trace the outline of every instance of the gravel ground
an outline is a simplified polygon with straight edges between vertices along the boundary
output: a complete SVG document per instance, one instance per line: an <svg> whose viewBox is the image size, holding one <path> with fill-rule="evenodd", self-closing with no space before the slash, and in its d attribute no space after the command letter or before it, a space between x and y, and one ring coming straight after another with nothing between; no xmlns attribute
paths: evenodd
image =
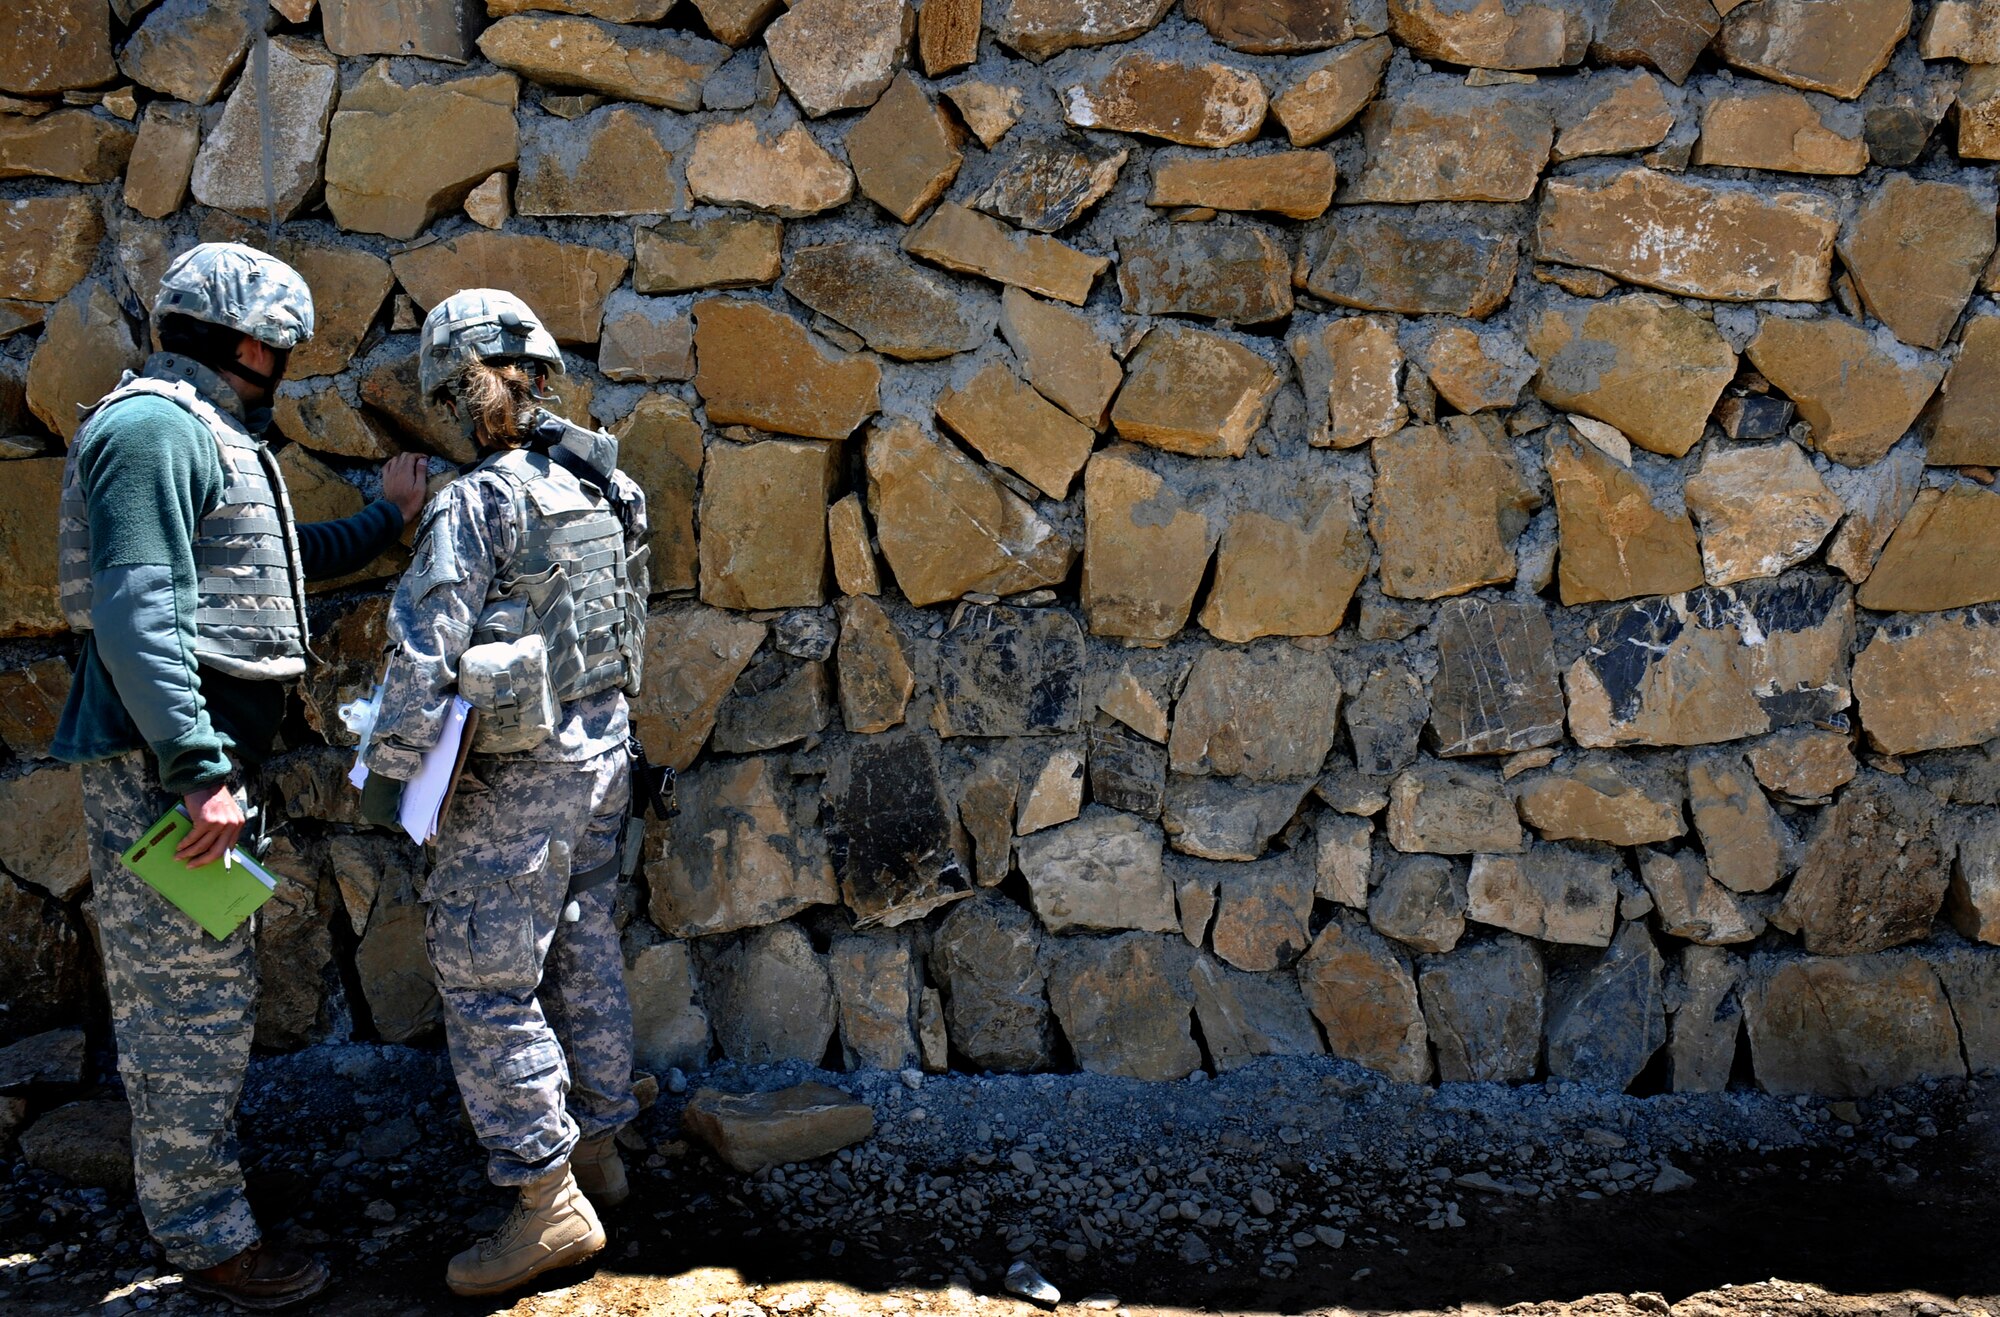
<svg viewBox="0 0 2000 1317"><path fill-rule="evenodd" d="M1073 1303L1098 1294L1105 1309L1418 1310L1541 1301L1531 1312L1661 1312L1713 1287L1796 1274L1802 1299L1728 1297L1745 1312L1946 1312L2000 1291L2000 1267L1986 1253L2000 1135L2000 1086L1981 1082L1925 1085L1857 1104L1775 1099L1751 1092L1628 1098L1570 1086L1397 1086L1340 1061L1268 1061L1219 1077L1159 1086L1078 1074L971 1078L722 1066L698 1077L666 1076L660 1099L629 1134L635 1198L609 1219L614 1239L598 1269L513 1305L457 1304L441 1291L442 1259L501 1216L505 1199L485 1184L440 1054L351 1044L259 1060L244 1098L246 1161L262 1219L334 1264L342 1283L320 1310L368 1317L504 1311L539 1314L686 1312L701 1317L757 1317L757 1312L1005 1309L1008 1265L1027 1259ZM82 1188L14 1161L0 1168L0 1314L201 1313L151 1248L129 1198ZM682 1139L678 1111L693 1088L771 1089L811 1078L847 1089L876 1110L876 1137L822 1162L739 1176ZM1560 1308L1598 1290L1617 1290L1626 1308Z"/></svg>

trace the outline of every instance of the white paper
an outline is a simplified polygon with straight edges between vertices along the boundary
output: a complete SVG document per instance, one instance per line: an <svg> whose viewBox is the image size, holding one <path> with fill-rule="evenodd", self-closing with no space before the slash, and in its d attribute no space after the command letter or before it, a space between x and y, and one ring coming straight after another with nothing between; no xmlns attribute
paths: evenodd
<svg viewBox="0 0 2000 1317"><path fill-rule="evenodd" d="M441 807L450 788L467 717L472 707L463 697L455 697L446 717L437 744L425 753L418 773L404 786L398 820L408 835L419 844L425 844L436 834Z"/></svg>

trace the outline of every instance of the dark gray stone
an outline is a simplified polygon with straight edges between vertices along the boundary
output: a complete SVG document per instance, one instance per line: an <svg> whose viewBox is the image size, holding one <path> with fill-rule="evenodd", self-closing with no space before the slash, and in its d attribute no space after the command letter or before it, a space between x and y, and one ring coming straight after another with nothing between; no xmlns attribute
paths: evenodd
<svg viewBox="0 0 2000 1317"><path fill-rule="evenodd" d="M1260 324L1289 315L1293 308L1290 253L1274 231L1253 224L1157 224L1119 241L1117 275L1125 312L1140 315L1184 314L1209 317L1238 324Z"/></svg>
<svg viewBox="0 0 2000 1317"><path fill-rule="evenodd" d="M1934 794L1899 778L1865 769L1816 820L1794 879L1773 922L1799 932L1809 953L1847 956L1925 939L1950 887L1951 849L1941 836L1942 810Z"/></svg>
<svg viewBox="0 0 2000 1317"><path fill-rule="evenodd" d="M1398 665L1374 670L1345 706L1345 717L1360 772L1387 776L1407 766L1416 759L1421 732L1431 710L1422 682L1406 666Z"/></svg>
<svg viewBox="0 0 2000 1317"><path fill-rule="evenodd" d="M1552 632L1544 612L1536 604L1479 597L1447 599L1439 608L1432 630L1438 649L1440 670L1432 685L1430 719L1441 757L1509 753L1554 743L1562 738L1565 709L1554 656Z"/></svg>
<svg viewBox="0 0 2000 1317"><path fill-rule="evenodd" d="M969 605L939 641L937 656L939 706L935 721L941 736L1000 736L1039 735L1076 731L1082 716L1083 638L1077 620L1065 610Z"/></svg>
<svg viewBox="0 0 2000 1317"><path fill-rule="evenodd" d="M1661 957L1643 923L1627 923L1602 955L1583 965L1558 971L1549 982L1548 1065L1550 1076L1623 1092L1635 1081L1667 1039Z"/></svg>
<svg viewBox="0 0 2000 1317"><path fill-rule="evenodd" d="M744 671L733 685L730 696L721 704L711 739L712 748L723 753L754 753L789 745L824 731L832 716L833 691L823 663L798 660L781 654L774 654Z"/></svg>
<svg viewBox="0 0 2000 1317"><path fill-rule="evenodd" d="M930 970L943 990L947 1031L954 1051L972 1068L999 1071L1030 1071L1046 1067L1052 1059L1054 1032L1047 997L1042 931L1033 916L1009 899L990 897L968 901L947 914L931 941Z"/></svg>
<svg viewBox="0 0 2000 1317"><path fill-rule="evenodd" d="M970 201L971 206L1038 232L1053 233L1075 222L1113 187L1130 151L1100 144L1080 134L1061 130L1029 131L1011 133L996 154L992 181Z"/></svg>
<svg viewBox="0 0 2000 1317"><path fill-rule="evenodd" d="M1544 1017L1545 974L1539 949L1530 940L1503 933L1490 940L1464 944L1449 955L1425 957L1420 963L1417 980L1425 1022L1438 1060L1438 1078L1443 1082L1518 1082L1533 1079L1541 1049Z"/></svg>
<svg viewBox="0 0 2000 1317"><path fill-rule="evenodd" d="M1714 420L1728 437L1739 440L1755 440L1774 439L1786 436L1792 421L1796 406L1788 399L1773 395L1751 395L1724 397L1714 411Z"/></svg>
<svg viewBox="0 0 2000 1317"><path fill-rule="evenodd" d="M1307 782L1260 784L1236 779L1172 775L1167 784L1161 820L1173 850L1206 859L1244 861L1258 859L1291 821L1314 784Z"/></svg>
<svg viewBox="0 0 2000 1317"><path fill-rule="evenodd" d="M1106 716L1089 728L1088 772L1091 797L1095 802L1151 819L1160 818L1163 809L1167 758L1166 748L1134 732Z"/></svg>
<svg viewBox="0 0 2000 1317"><path fill-rule="evenodd" d="M828 848L844 901L854 912L860 927L898 925L969 893L972 883L957 853L955 820L942 786L935 740L908 729L850 741L832 762L823 788L829 811L826 827Z"/></svg>

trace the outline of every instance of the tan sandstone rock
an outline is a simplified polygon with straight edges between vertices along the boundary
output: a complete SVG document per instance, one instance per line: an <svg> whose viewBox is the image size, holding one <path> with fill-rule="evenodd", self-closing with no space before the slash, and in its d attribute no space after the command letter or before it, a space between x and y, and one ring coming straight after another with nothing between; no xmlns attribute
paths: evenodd
<svg viewBox="0 0 2000 1317"><path fill-rule="evenodd" d="M0 8L0 92L33 96L47 95L74 88L99 86L115 78L117 70L112 58L110 12L105 0L36 0Z"/></svg>
<svg viewBox="0 0 2000 1317"><path fill-rule="evenodd" d="M1030 385L1073 417L1094 429L1102 428L1111 399L1123 380L1123 369L1091 321L1079 313L1040 300L1016 288L1006 288L1002 294L999 327Z"/></svg>
<svg viewBox="0 0 2000 1317"><path fill-rule="evenodd" d="M1704 107L1693 159L1695 164L1770 170L1806 174L1849 175L1860 173L1868 162L1868 146L1863 139L1860 115L1852 109L1778 87L1747 82L1721 94L1711 96Z"/></svg>
<svg viewBox="0 0 2000 1317"><path fill-rule="evenodd" d="M125 174L124 197L126 204L147 218L160 219L176 211L187 199L191 174L200 146L200 119L194 107L163 101L147 106Z"/></svg>
<svg viewBox="0 0 2000 1317"><path fill-rule="evenodd" d="M796 249L791 256L782 286L801 303L855 331L875 350L902 360L934 360L974 349L990 339L994 315L990 300L968 299L955 285L905 260L890 246L867 242L835 242Z"/></svg>
<svg viewBox="0 0 2000 1317"><path fill-rule="evenodd" d="M1223 335L1164 321L1149 331L1127 362L1127 378L1113 406L1110 420L1121 438L1192 456L1240 457L1264 419L1270 401L1280 382L1277 371L1259 354Z"/></svg>
<svg viewBox="0 0 2000 1317"><path fill-rule="evenodd" d="M1621 867L1616 857L1600 850L1538 845L1519 855L1474 855L1467 884L1467 917L1473 921L1553 943L1602 947L1610 944L1617 919L1619 892L1615 877Z"/></svg>
<svg viewBox="0 0 2000 1317"><path fill-rule="evenodd" d="M1346 914L1327 923L1297 964L1297 974L1309 1007L1326 1034L1330 1053L1403 1082L1422 1082L1430 1073L1427 1031L1408 959L1360 918Z"/></svg>
<svg viewBox="0 0 2000 1317"><path fill-rule="evenodd" d="M1545 186L1537 221L1537 246L1541 258L1601 270L1627 281L1669 292L1728 301L1775 300L1818 301L1826 299L1838 215L1829 199L1817 193L1781 192L1768 194L1732 184L1684 179L1637 166L1613 175L1553 180Z"/></svg>
<svg viewBox="0 0 2000 1317"><path fill-rule="evenodd" d="M1809 728L1791 728L1762 739L1751 748L1748 757L1752 770L1761 784L1782 798L1801 803L1819 803L1855 777L1858 769L1851 738L1847 733Z"/></svg>
<svg viewBox="0 0 2000 1317"><path fill-rule="evenodd" d="M919 607L974 591L1008 595L1059 582L1067 576L1075 551L1069 540L1002 484L956 450L923 432L913 421L896 416L873 425L867 442L868 509L874 518L881 549L905 598Z"/></svg>
<svg viewBox="0 0 2000 1317"><path fill-rule="evenodd" d="M1310 61L1271 102L1270 111L1284 129L1294 147L1313 146L1332 136L1362 111L1378 90L1394 45L1386 38L1377 36Z"/></svg>
<svg viewBox="0 0 2000 1317"><path fill-rule="evenodd" d="M685 1119L688 1131L716 1150L718 1156L733 1168L747 1174L780 1164L813 1161L851 1144L866 1140L874 1131L873 1111L841 1090L811 1082L776 1092L734 1095L703 1088L687 1105Z"/></svg>
<svg viewBox="0 0 2000 1317"><path fill-rule="evenodd" d="M827 573L826 508L836 476L839 448L827 443L771 441L747 444L717 444L706 456L702 478L699 551L701 597L712 605L736 609L807 607L822 604Z"/></svg>
<svg viewBox="0 0 2000 1317"><path fill-rule="evenodd" d="M1185 625L1217 535L1204 515L1166 485L1133 447L1115 446L1093 454L1084 475L1085 537L1080 593L1087 624L1093 634L1157 643L1171 638Z"/></svg>
<svg viewBox="0 0 2000 1317"><path fill-rule="evenodd" d="M263 10L248 0L171 0L150 10L119 53L119 70L139 84L178 100L204 106L215 99L241 67Z"/></svg>
<svg viewBox="0 0 2000 1317"><path fill-rule="evenodd" d="M1294 335L1289 344L1307 396L1310 441L1316 446L1346 448L1396 433L1408 418L1401 390L1404 356L1392 321L1382 316L1357 316L1331 321Z"/></svg>
<svg viewBox="0 0 2000 1317"><path fill-rule="evenodd" d="M1386 820L1388 840L1396 850L1408 853L1462 854L1483 853L1520 853L1528 844L1514 805L1496 775L1466 765L1423 760L1399 775L1391 782Z"/></svg>
<svg viewBox="0 0 2000 1317"><path fill-rule="evenodd" d="M1221 64L1186 64L1133 53L1122 58L1100 77L1058 89L1066 121L1075 127L1146 135L1190 146L1223 147L1250 140L1259 131L1269 105L1266 91L1255 75Z"/></svg>
<svg viewBox="0 0 2000 1317"><path fill-rule="evenodd" d="M1517 70L1559 67L1581 63L1590 41L1590 21L1584 13L1568 5L1536 3L1532 0L1483 0L1470 4L1439 3L1435 0L1390 0L1389 8L1390 32L1419 57L1486 69Z"/></svg>
<svg viewBox="0 0 2000 1317"><path fill-rule="evenodd" d="M628 264L624 257L596 247L561 243L540 236L506 233L472 232L405 252L390 261L398 281L421 308L427 309L462 288L493 287L513 291L532 307L560 343L594 343L599 339L605 302L622 279Z"/></svg>
<svg viewBox="0 0 2000 1317"><path fill-rule="evenodd" d="M698 372L694 380L711 424L745 424L769 431L826 439L843 439L877 410L880 367L872 357L834 350L793 318L759 303L733 298L711 298L695 306Z"/></svg>
<svg viewBox="0 0 2000 1317"><path fill-rule="evenodd" d="M1463 414L1515 405L1523 388L1536 373L1536 364L1517 339L1503 329L1479 330L1463 324L1445 324L1418 333L1416 355L1437 394Z"/></svg>
<svg viewBox="0 0 2000 1317"><path fill-rule="evenodd" d="M724 45L680 32L605 23L583 17L530 14L503 18L485 29L478 38L478 50L495 64L544 85L579 88L620 99L687 112L700 108L701 83L730 54Z"/></svg>
<svg viewBox="0 0 2000 1317"><path fill-rule="evenodd" d="M822 147L802 125L794 124L769 139L750 119L738 119L705 125L697 134L687 162L687 186L696 200L724 206L742 205L788 218L805 217L843 204L853 196L854 179L846 166Z"/></svg>
<svg viewBox="0 0 2000 1317"><path fill-rule="evenodd" d="M896 78L872 109L851 129L846 140L847 154L862 194L907 225L944 194L958 174L963 156L958 144L962 135L916 82L906 75Z"/></svg>
<svg viewBox="0 0 2000 1317"><path fill-rule="evenodd" d="M818 904L832 904L839 898L818 829L812 828L810 796L785 773L781 757L756 756L713 760L677 783L678 815L663 826L649 829L645 860L649 919L672 937L697 937L771 924Z"/></svg>
<svg viewBox="0 0 2000 1317"><path fill-rule="evenodd" d="M1798 405L1800 417L1810 426L1813 447L1847 466L1864 466L1879 459L1908 430L1944 375L1942 362L1896 349L1856 323L1832 318L1802 321L1767 315L1745 353L1753 365Z"/></svg>
<svg viewBox="0 0 2000 1317"><path fill-rule="evenodd" d="M1245 778L1255 781L1299 780L1318 774L1336 733L1340 686L1327 657L1286 646L1257 650L1211 649L1200 652L1176 708L1168 746L1170 764L1175 773Z"/></svg>
<svg viewBox="0 0 2000 1317"><path fill-rule="evenodd" d="M728 215L699 220L671 221L635 232L634 288L641 293L670 293L709 288L748 287L775 282L781 270L782 220L764 216Z"/></svg>
<svg viewBox="0 0 2000 1317"><path fill-rule="evenodd" d="M1885 611L1934 611L2000 599L2000 583L1993 574L2000 565L2000 494L1964 482L1943 489L1923 488L1886 545L1871 575L1858 587L1856 599L1862 607Z"/></svg>
<svg viewBox="0 0 2000 1317"><path fill-rule="evenodd" d="M809 117L819 117L839 110L869 107L888 89L904 59L915 30L916 14L904 0L797 0L763 33L768 57L780 80Z"/></svg>
<svg viewBox="0 0 2000 1317"><path fill-rule="evenodd" d="M1729 9L1714 45L1717 52L1729 65L1799 88L1851 99L1859 96L1873 76L1883 69L1912 22L1910 0L1862 0L1832 7L1807 0L1748 0Z"/></svg>
<svg viewBox="0 0 2000 1317"><path fill-rule="evenodd" d="M990 362L962 388L947 388L936 403L938 418L985 457L1022 475L1051 498L1064 499L1074 478L1089 457L1095 436L1090 428L1073 419L1020 380L1000 361Z"/></svg>
<svg viewBox="0 0 2000 1317"><path fill-rule="evenodd" d="M1589 156L1626 154L1658 145L1672 129L1676 114L1657 78L1641 69L1597 72L1587 75L1582 94L1568 107L1559 111L1552 157L1557 162Z"/></svg>
<svg viewBox="0 0 2000 1317"><path fill-rule="evenodd" d="M1643 448L1668 456L1681 457L1698 441L1715 402L1736 372L1736 357L1714 326L1669 298L1651 294L1636 294L1603 301L1547 307L1529 330L1526 343L1541 365L1535 392L1548 403L1612 424Z"/></svg>
<svg viewBox="0 0 2000 1317"><path fill-rule="evenodd" d="M1878 630L1854 660L1853 689L1870 745L1885 755L1983 743L2000 733L2000 629L1978 612L1955 616L1927 618L1912 626Z"/></svg>
<svg viewBox="0 0 2000 1317"><path fill-rule="evenodd" d="M466 62L472 51L472 37L483 15L473 0L422 0L385 6L362 0L321 0L320 6L327 49L340 56L383 54Z"/></svg>
<svg viewBox="0 0 2000 1317"><path fill-rule="evenodd" d="M871 596L880 594L880 583L861 495L855 491L836 501L828 510L828 533L835 580L840 591L845 595Z"/></svg>
<svg viewBox="0 0 2000 1317"><path fill-rule="evenodd" d="M1741 755L1728 751L1714 751L1691 757L1687 768L1690 813L1706 859L1708 876L1734 893L1755 893L1769 890L1781 879L1787 838L1785 829Z"/></svg>
<svg viewBox="0 0 2000 1317"><path fill-rule="evenodd" d="M1686 501L1700 528L1702 557L1707 583L1718 586L1758 577L1773 577L1814 554L1843 514L1843 507L1800 448L1787 440L1774 443L1711 448L1685 486Z"/></svg>
<svg viewBox="0 0 2000 1317"><path fill-rule="evenodd" d="M1553 147L1554 123L1539 98L1520 95L1517 87L1466 89L1453 79L1423 80L1371 105L1361 118L1365 150L1363 169L1341 192L1342 203L1449 201L1523 202L1532 195Z"/></svg>
<svg viewBox="0 0 2000 1317"><path fill-rule="evenodd" d="M78 408L95 402L116 384L123 370L137 370L147 354L117 300L101 278L78 284L50 313L26 375L26 403L42 424L68 441L79 427ZM19 470L21 463L9 463L9 473Z"/></svg>
<svg viewBox="0 0 2000 1317"><path fill-rule="evenodd" d="M633 702L631 719L651 761L686 770L709 737L720 704L768 631L764 624L691 602L667 607L649 617L645 670L656 675Z"/></svg>
<svg viewBox="0 0 2000 1317"><path fill-rule="evenodd" d="M1433 599L1512 580L1516 571L1513 542L1540 498L1523 476L1504 432L1494 422L1454 415L1439 426L1413 426L1373 442L1376 481L1369 528L1382 556L1379 570L1383 592L1395 598Z"/></svg>
<svg viewBox="0 0 2000 1317"><path fill-rule="evenodd" d="M1299 220L1318 218L1330 205L1335 181L1333 157L1323 152L1293 151L1246 157L1171 156L1156 161L1147 204L1158 207L1208 207L1220 210L1268 212Z"/></svg>
<svg viewBox="0 0 2000 1317"><path fill-rule="evenodd" d="M530 119L521 143L520 174L513 193L514 209L523 216L572 216L658 214L681 208L683 199L669 172L673 157L661 139L659 122L645 112L626 105L604 108L573 122L550 118Z"/></svg>
<svg viewBox="0 0 2000 1317"><path fill-rule="evenodd" d="M901 723L914 686L903 634L879 603L867 596L852 596L839 602L841 630L836 652L843 723L849 732L867 734L884 731Z"/></svg>
<svg viewBox="0 0 2000 1317"><path fill-rule="evenodd" d="M1516 789L1520 814L1544 839L1597 841L1616 846L1638 846L1671 840L1685 832L1681 783L1615 758L1587 759L1568 769L1546 771L1524 780Z"/></svg>
<svg viewBox="0 0 2000 1317"><path fill-rule="evenodd" d="M61 300L88 273L106 231L97 204L91 196L79 190L0 201L0 297L50 303Z"/></svg>
<svg viewBox="0 0 2000 1317"><path fill-rule="evenodd" d="M340 227L400 239L412 238L435 218L460 204L476 185L498 170L512 169L518 160L518 132L514 116L519 81L509 74L490 74L403 86L382 60L345 92L330 124L325 161L326 205ZM427 142L429 150L410 151L411 142Z"/></svg>
<svg viewBox="0 0 2000 1317"><path fill-rule="evenodd" d="M1346 491L1335 490L1299 509L1278 516L1249 507L1235 514L1222 534L1217 551L1214 582L1200 616L1202 626L1219 639L1239 643L1270 635L1299 636L1330 635L1338 628L1367 568L1370 554L1368 538Z"/></svg>
<svg viewBox="0 0 2000 1317"><path fill-rule="evenodd" d="M1702 583L1702 569L1693 526L1686 513L1670 513L1654 505L1649 491L1631 471L1593 445L1579 441L1566 427L1557 427L1547 439L1546 469L1552 484L1560 534L1558 563L1561 600L1567 605L1680 592Z"/></svg>
<svg viewBox="0 0 2000 1317"><path fill-rule="evenodd" d="M619 467L632 477L646 494L653 555L650 562L651 588L655 591L691 589L697 584L697 563L694 519L697 482L703 462L702 432L687 404L667 393L652 393L641 399L632 412L613 429L620 442Z"/></svg>
<svg viewBox="0 0 2000 1317"><path fill-rule="evenodd" d="M1140 35L1159 23L1171 6L1171 0L1113 0L1109 3L1094 3L1090 0L1010 0L994 30L1001 44L1038 63L1064 50L1126 41Z"/></svg>
<svg viewBox="0 0 2000 1317"><path fill-rule="evenodd" d="M1836 247L1866 307L1903 341L1924 348L1943 347L1995 248L1995 220L1992 194L1947 182L1921 182L1904 173L1891 173L1865 197Z"/></svg>
<svg viewBox="0 0 2000 1317"><path fill-rule="evenodd" d="M1095 279L1110 263L1110 258L1090 255L1045 235L1021 232L1000 221L952 203L944 203L904 239L903 250L948 269L973 274L1078 306L1083 304Z"/></svg>
<svg viewBox="0 0 2000 1317"><path fill-rule="evenodd" d="M134 148L137 133L116 120L81 109L58 111L37 117L0 115L0 180L39 177L82 183L105 183L119 178Z"/></svg>
<svg viewBox="0 0 2000 1317"><path fill-rule="evenodd" d="M1931 967L1908 953L1834 958L1761 956L1753 958L1751 978L1742 991L1747 1027L1758 1084L1769 1093L1860 1099L1897 1085L1964 1073L1958 1031L1942 986Z"/></svg>

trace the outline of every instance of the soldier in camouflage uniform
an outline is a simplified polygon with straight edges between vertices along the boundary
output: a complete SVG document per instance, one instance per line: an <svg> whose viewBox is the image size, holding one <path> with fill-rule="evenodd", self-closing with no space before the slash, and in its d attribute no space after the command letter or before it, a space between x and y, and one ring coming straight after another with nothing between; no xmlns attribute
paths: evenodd
<svg viewBox="0 0 2000 1317"><path fill-rule="evenodd" d="M237 840L252 806L250 791L307 657L303 581L349 574L383 552L422 505L422 461L399 458L384 475L385 498L344 521L295 526L280 470L261 439L288 350L313 332L312 298L298 272L267 254L235 244L202 244L175 260L163 277L153 317L161 349L89 411L68 452L60 515L60 590L65 612L84 640L52 753L80 765L92 875L119 1064L131 1108L136 1189L148 1227L191 1286L261 1311L308 1299L328 1281L323 1264L264 1242L243 1191L233 1120L251 1046L257 980L253 920L219 942L120 864L119 856L178 802L196 823L178 855L192 865L219 859Z"/></svg>
<svg viewBox="0 0 2000 1317"><path fill-rule="evenodd" d="M391 645L380 710L365 755L364 818L390 822L425 750L435 745L455 694L480 710L471 755L437 839L424 888L428 951L438 978L453 1069L494 1183L520 1190L516 1208L497 1233L451 1259L446 1282L460 1295L497 1294L598 1252L606 1240L591 1201L612 1206L628 1191L613 1137L633 1116L631 1019L612 908L629 796L627 692L637 692L647 590L644 495L616 466L616 440L561 419L542 407L546 372L564 369L555 341L522 301L496 289L459 292L431 310L420 333L420 376L426 395L451 407L489 456L431 503L387 621Z"/></svg>

